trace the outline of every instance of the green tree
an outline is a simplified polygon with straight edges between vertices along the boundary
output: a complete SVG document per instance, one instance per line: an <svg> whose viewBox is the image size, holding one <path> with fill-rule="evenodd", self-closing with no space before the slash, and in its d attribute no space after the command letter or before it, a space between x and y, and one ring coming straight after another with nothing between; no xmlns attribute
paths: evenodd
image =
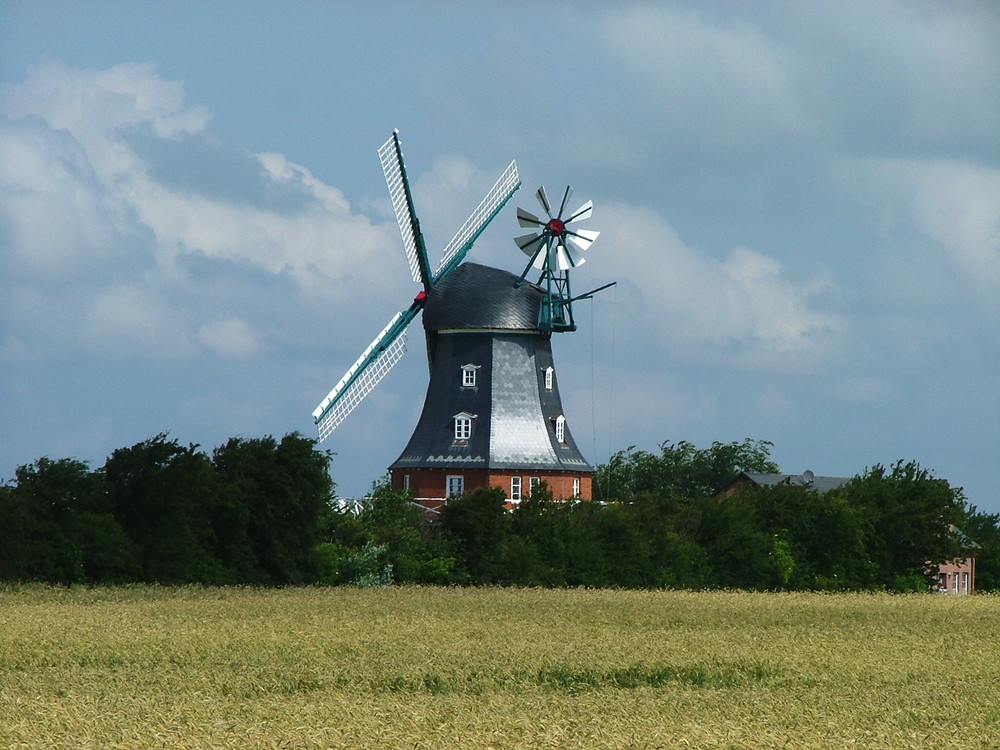
<svg viewBox="0 0 1000 750"><path fill-rule="evenodd" d="M969 506L961 523L960 530L963 544L962 555L976 555L976 589L980 591L1000 591L1000 514L990 514L978 511L974 506Z"/></svg>
<svg viewBox="0 0 1000 750"><path fill-rule="evenodd" d="M770 458L771 442L747 439L739 442L724 443L714 442L709 448L701 449L686 440L676 443L664 442L659 447L659 454L638 450L633 446L612 456L607 463L598 467L593 482L595 500L629 499L645 492L663 497L696 497L717 494L742 471L777 473L780 469Z"/></svg>
<svg viewBox="0 0 1000 750"><path fill-rule="evenodd" d="M227 580L223 570L211 551L214 545L210 521L212 504L219 491L210 460L196 445L182 446L175 440L168 440L166 434L160 434L141 443L114 451L103 467L106 492L114 515L135 546L141 569L139 574L140 580L170 584L192 582L216 583Z"/></svg>
<svg viewBox="0 0 1000 750"><path fill-rule="evenodd" d="M470 582L478 584L496 583L507 579L506 563L506 551L509 532L510 518L505 509L506 496L502 489L483 486L458 497L451 498L441 513L441 524L447 538L453 545L460 573L464 572Z"/></svg>
<svg viewBox="0 0 1000 750"><path fill-rule="evenodd" d="M316 441L292 432L279 442L270 436L254 439L232 438L213 452L211 463L218 486L218 500L213 507L213 547L221 559L242 581L269 584L305 583L316 580L320 571L317 549L329 525L334 486L329 474L330 453L316 450Z"/></svg>
<svg viewBox="0 0 1000 750"><path fill-rule="evenodd" d="M894 590L924 590L937 574L935 568L938 563L960 556L962 552L958 539L951 530L966 518L964 497L960 488L952 488L947 481L937 478L914 462L897 461L889 470L878 464L834 492L840 493L862 513L867 522L865 546L875 585Z"/></svg>
<svg viewBox="0 0 1000 750"><path fill-rule="evenodd" d="M44 457L32 464L19 467L16 471L14 484L3 488L0 497L0 575L9 580L39 580L59 583L112 582L130 579L137 571L135 553L122 529L112 515L103 490L102 477L89 469L86 463L71 459L54 460Z"/></svg>
<svg viewBox="0 0 1000 750"><path fill-rule="evenodd" d="M387 481L376 484L360 515L360 520L368 539L385 549L386 561L391 567L395 582L441 584L450 583L457 563L437 529L429 523L425 511L415 503L409 492L393 490Z"/></svg>
<svg viewBox="0 0 1000 750"><path fill-rule="evenodd" d="M866 560L865 538L867 522L863 514L838 493L820 493L801 485L781 484L744 490L749 502L755 504L761 528L775 538L772 560L784 566L780 575L782 588L837 590L848 588L867 588L871 586Z"/></svg>
<svg viewBox="0 0 1000 750"><path fill-rule="evenodd" d="M773 555L775 537L765 527L759 514L756 499L751 492L741 492L725 498L705 497L698 501L701 508L700 531L698 541L707 556L710 569L710 584L717 587L759 590L773 589L781 586L781 568Z"/></svg>
<svg viewBox="0 0 1000 750"><path fill-rule="evenodd" d="M522 585L562 586L566 584L567 548L569 541L570 520L572 511L576 504L572 501L555 501L547 483L543 482L532 489L531 494L518 504L511 515L511 536L507 551L508 557L507 569L512 582Z"/></svg>
<svg viewBox="0 0 1000 750"><path fill-rule="evenodd" d="M643 493L632 504L638 516L638 527L647 539L648 556L646 575L643 585L657 588L702 587L709 583L708 573L709 567L707 555L694 538L700 525L701 515L692 499L678 497L661 497Z"/></svg>

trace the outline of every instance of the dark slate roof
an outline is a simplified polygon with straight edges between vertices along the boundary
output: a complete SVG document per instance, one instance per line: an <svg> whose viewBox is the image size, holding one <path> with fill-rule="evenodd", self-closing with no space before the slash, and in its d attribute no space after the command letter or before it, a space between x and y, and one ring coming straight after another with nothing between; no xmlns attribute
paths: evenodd
<svg viewBox="0 0 1000 750"><path fill-rule="evenodd" d="M842 486L850 481L854 477L841 477L819 476L807 471L802 474L777 474L746 472L742 472L735 482L744 477L757 486L775 486L781 484L807 487L820 493L824 493Z"/></svg>
<svg viewBox="0 0 1000 750"><path fill-rule="evenodd" d="M435 286L428 295L423 313L423 325L428 331L482 329L517 330L537 330L538 313L543 292L539 287L527 282L515 287L519 276L503 270L468 262L462 264Z"/></svg>

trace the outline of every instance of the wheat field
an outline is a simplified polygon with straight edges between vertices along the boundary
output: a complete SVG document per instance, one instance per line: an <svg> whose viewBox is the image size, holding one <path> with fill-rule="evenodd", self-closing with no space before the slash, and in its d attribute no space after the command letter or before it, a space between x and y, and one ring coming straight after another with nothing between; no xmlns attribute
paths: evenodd
<svg viewBox="0 0 1000 750"><path fill-rule="evenodd" d="M1000 599L989 597L785 594L710 592L439 588L308 588L274 589L132 587L91 589L25 586L0 590L0 748L627 748L983 748L1000 746Z"/></svg>

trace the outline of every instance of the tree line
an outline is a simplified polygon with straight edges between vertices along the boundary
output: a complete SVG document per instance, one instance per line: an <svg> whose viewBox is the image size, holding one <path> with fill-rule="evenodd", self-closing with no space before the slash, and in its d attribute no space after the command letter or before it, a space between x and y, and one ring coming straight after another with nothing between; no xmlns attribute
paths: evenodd
<svg viewBox="0 0 1000 750"><path fill-rule="evenodd" d="M327 531L334 486L329 474L329 455L317 450L315 441L292 433L278 441L271 437L253 439L233 438L208 454L195 445L184 446L163 433L131 447L115 450L100 469L91 470L86 463L73 459L43 459L16 469L15 478L0 489L0 579L45 581L59 584L136 582L276 585L314 582L318 574L315 549Z"/></svg>
<svg viewBox="0 0 1000 750"><path fill-rule="evenodd" d="M797 484L752 488L722 497L719 492L742 471L778 473L767 441L715 443L703 449L685 441L661 444L657 452L628 449L617 453L594 474L594 501L556 501L543 483L511 510L502 489L479 489L453 499L432 519L406 495L379 481L358 511L337 503L328 452L295 432L282 438L232 439L209 453L161 435L113 453L99 470L73 459L42 459L17 469L14 479L0 487L0 580L84 584L139 582L267 585L420 583L425 584L910 591L927 590L935 563L976 553L979 590L1000 587L1000 516L977 512L958 489L911 461L870 468L841 487L823 494Z"/></svg>

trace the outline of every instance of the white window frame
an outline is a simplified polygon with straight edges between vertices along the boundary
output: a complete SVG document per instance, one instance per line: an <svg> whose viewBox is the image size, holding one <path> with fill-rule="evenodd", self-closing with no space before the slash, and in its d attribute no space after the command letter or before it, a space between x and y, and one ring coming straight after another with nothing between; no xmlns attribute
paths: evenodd
<svg viewBox="0 0 1000 750"><path fill-rule="evenodd" d="M462 366L462 387L477 387L477 372L481 367L470 363Z"/></svg>
<svg viewBox="0 0 1000 750"><path fill-rule="evenodd" d="M532 496L539 485L541 481L540 477L530 477L529 482L529 492Z"/></svg>
<svg viewBox="0 0 1000 750"><path fill-rule="evenodd" d="M544 371L544 386L546 390L552 390L554 382L554 369L551 367L546 367Z"/></svg>
<svg viewBox="0 0 1000 750"><path fill-rule="evenodd" d="M580 497L581 485L581 481L579 477L573 477L573 497Z"/></svg>
<svg viewBox="0 0 1000 750"><path fill-rule="evenodd" d="M556 439L560 444L565 443L565 428L566 420L564 416L560 414L555 417L554 422L555 435Z"/></svg>
<svg viewBox="0 0 1000 750"><path fill-rule="evenodd" d="M464 475L446 475L446 497L460 496L460 495L464 494Z"/></svg>
<svg viewBox="0 0 1000 750"><path fill-rule="evenodd" d="M522 498L522 476L511 476L511 488L509 500L512 502L519 502Z"/></svg>
<svg viewBox="0 0 1000 750"><path fill-rule="evenodd" d="M473 425L476 415L465 412L457 414L453 416L454 431L454 437L455 441L466 441L470 439Z"/></svg>
<svg viewBox="0 0 1000 750"><path fill-rule="evenodd" d="M409 474L404 474L403 477L402 487L404 491L410 491L410 486L411 478Z"/></svg>

